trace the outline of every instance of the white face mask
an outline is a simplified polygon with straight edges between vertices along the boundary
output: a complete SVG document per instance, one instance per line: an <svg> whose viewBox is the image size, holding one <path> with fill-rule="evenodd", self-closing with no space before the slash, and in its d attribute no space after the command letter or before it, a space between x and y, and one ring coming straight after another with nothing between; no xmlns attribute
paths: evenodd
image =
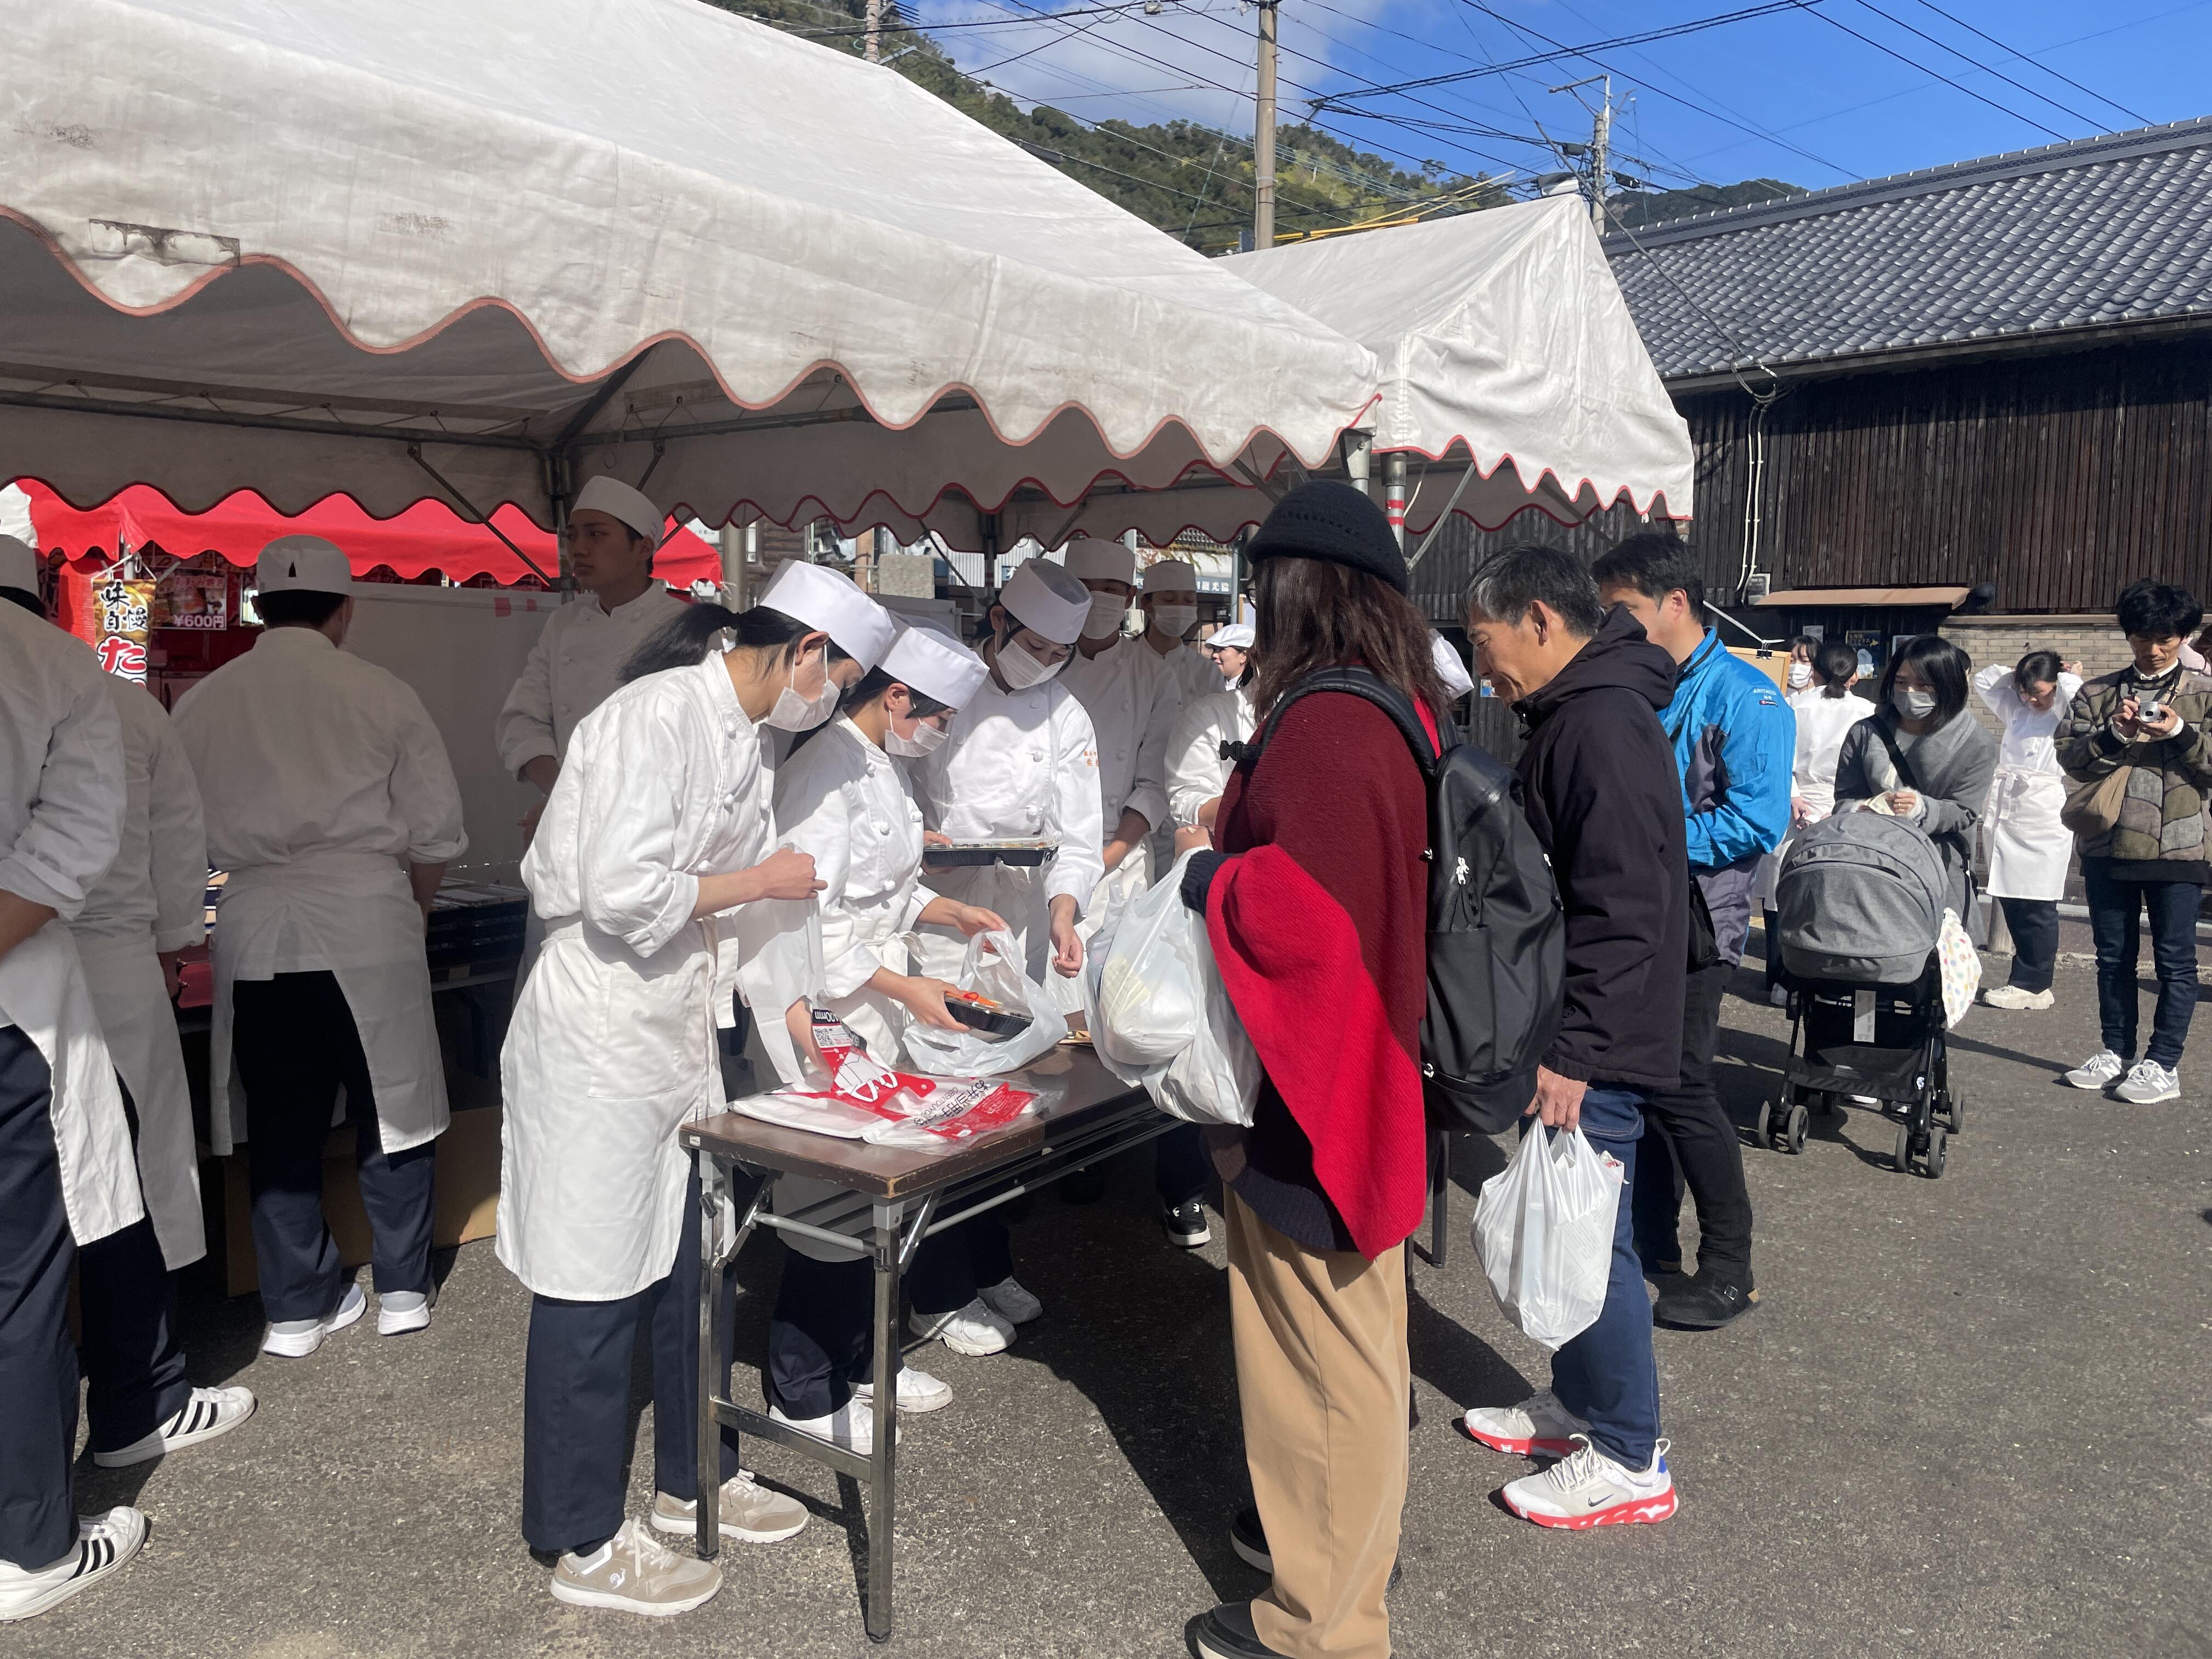
<svg viewBox="0 0 2212 1659"><path fill-rule="evenodd" d="M820 690L811 699L803 696L788 684L780 691L775 703L762 723L778 729L797 732L807 731L823 723L834 714L842 690L828 675L826 646L823 650L823 680Z"/></svg>
<svg viewBox="0 0 2212 1659"><path fill-rule="evenodd" d="M1811 678L1811 671L1808 664L1802 661L1792 661L1788 672L1788 683L1790 689L1800 690L1808 685Z"/></svg>
<svg viewBox="0 0 2212 1659"><path fill-rule="evenodd" d="M996 663L1000 676L1011 690L1018 691L1043 683L1056 675L1064 665L1064 661L1048 665L1040 661L1011 636L999 648Z"/></svg>
<svg viewBox="0 0 2212 1659"><path fill-rule="evenodd" d="M1156 605L1152 614L1154 623L1167 635L1180 639L1197 621L1198 609L1194 604L1160 603Z"/></svg>
<svg viewBox="0 0 2212 1659"><path fill-rule="evenodd" d="M1093 640L1107 638L1121 632L1127 601L1121 596L1103 592L1094 592L1090 599L1090 609L1082 626L1083 637Z"/></svg>
<svg viewBox="0 0 2212 1659"><path fill-rule="evenodd" d="M1936 708L1936 696L1930 691L1899 686L1893 687L1892 698L1893 705L1900 715L1915 720L1923 720L1933 714Z"/></svg>
<svg viewBox="0 0 2212 1659"><path fill-rule="evenodd" d="M890 754L905 758L919 758L929 755L942 744L949 734L949 728L925 720L918 724L912 738L901 736L894 727L886 729L886 748Z"/></svg>

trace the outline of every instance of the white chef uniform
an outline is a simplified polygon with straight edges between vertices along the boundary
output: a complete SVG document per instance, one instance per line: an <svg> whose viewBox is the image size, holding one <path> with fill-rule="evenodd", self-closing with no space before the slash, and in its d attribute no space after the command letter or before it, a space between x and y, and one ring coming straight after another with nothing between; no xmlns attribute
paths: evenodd
<svg viewBox="0 0 2212 1659"><path fill-rule="evenodd" d="M178 1029L158 955L203 943L208 870L200 798L191 770L167 713L143 686L108 675L105 684L119 719L127 802L118 857L70 926L116 1070L135 1103L138 1123L137 1158L145 1201L167 1267L173 1273L206 1255L191 1097Z"/></svg>
<svg viewBox="0 0 2212 1659"><path fill-rule="evenodd" d="M117 852L126 801L118 721L96 659L86 645L11 603L0 602L0 888L54 909L58 916L0 959L0 1024L20 1027L45 1059L50 1072L51 1115L70 1234L82 1246L131 1226L145 1215L121 1093L66 921L77 915Z"/></svg>
<svg viewBox="0 0 2212 1659"><path fill-rule="evenodd" d="M447 863L466 848L460 798L442 738L416 693L395 676L344 651L313 628L268 629L249 651L198 683L176 706L174 726L201 789L210 860L228 873L212 943L215 989L210 1047L211 1125L216 1152L228 1155L244 1129L233 1103L232 1023L235 983L325 970L336 977L358 1031L374 1094L381 1149L388 1155L428 1143L443 1132L450 1117L424 949L422 921L404 865Z"/></svg>
<svg viewBox="0 0 2212 1659"><path fill-rule="evenodd" d="M1252 708L1245 690L1223 690L1188 704L1179 717L1169 744L1170 805L1174 823L1181 828L1198 825L1200 808L1222 794L1235 763L1221 753L1223 744L1249 742L1256 726Z"/></svg>
<svg viewBox="0 0 2212 1659"><path fill-rule="evenodd" d="M1796 743L1791 788L1794 798L1805 803L1807 823L1826 818L1833 811L1835 775L1844 738L1852 727L1875 713L1874 703L1851 692L1831 698L1820 685L1786 694L1785 700L1796 720ZM1756 878L1756 899L1765 908L1773 908L1779 868L1797 832L1796 824L1773 853L1762 859Z"/></svg>
<svg viewBox="0 0 2212 1659"><path fill-rule="evenodd" d="M576 726L619 687L622 671L635 651L686 606L657 580L640 596L609 611L594 594L580 594L550 616L500 712L495 735L502 768L514 775L532 761L544 756L563 760Z"/></svg>
<svg viewBox="0 0 2212 1659"><path fill-rule="evenodd" d="M1146 648L1166 670L1183 706L1220 690L1221 675L1217 665L1200 649L1180 642L1163 653L1154 642L1154 629L1159 626L1156 611L1148 614L1144 640ZM1196 572L1187 561L1168 559L1153 562L1143 573L1141 592L1145 595L1165 594L1188 595L1195 611Z"/></svg>
<svg viewBox="0 0 2212 1659"><path fill-rule="evenodd" d="M2051 709L2035 711L2020 696L2012 667L1997 664L1975 673L1974 689L2003 726L2000 752L1981 824L1990 868L1985 890L1994 897L2053 901L2063 897L2075 837L2059 821L2066 794L2066 779L2056 758L2054 733L2083 683L2079 675L2061 672Z"/></svg>

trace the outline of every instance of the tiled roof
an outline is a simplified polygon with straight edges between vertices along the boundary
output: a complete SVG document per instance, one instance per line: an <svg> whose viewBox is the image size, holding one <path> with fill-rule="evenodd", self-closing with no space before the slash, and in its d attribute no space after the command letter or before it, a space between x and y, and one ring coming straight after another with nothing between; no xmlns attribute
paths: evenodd
<svg viewBox="0 0 2212 1659"><path fill-rule="evenodd" d="M1945 344L1966 345L2065 329L2212 314L2212 117L1876 179L1611 235L1603 243L1646 344L1663 378L1678 379Z"/></svg>

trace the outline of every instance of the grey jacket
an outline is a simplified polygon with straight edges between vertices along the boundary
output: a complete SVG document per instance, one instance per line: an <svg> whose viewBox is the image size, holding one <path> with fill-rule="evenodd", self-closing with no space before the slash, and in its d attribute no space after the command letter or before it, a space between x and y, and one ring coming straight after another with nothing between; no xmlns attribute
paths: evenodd
<svg viewBox="0 0 2212 1659"><path fill-rule="evenodd" d="M1950 879L1952 906L1971 933L1980 939L1972 878L1973 834L1983 811L1997 760L1999 742L1964 709L1944 726L1911 743L1905 757L1923 803L1918 823L1942 852ZM1903 786L1875 728L1883 725L1906 748L1890 712L1884 710L1852 727L1844 738L1835 775L1835 809L1838 813L1858 803Z"/></svg>

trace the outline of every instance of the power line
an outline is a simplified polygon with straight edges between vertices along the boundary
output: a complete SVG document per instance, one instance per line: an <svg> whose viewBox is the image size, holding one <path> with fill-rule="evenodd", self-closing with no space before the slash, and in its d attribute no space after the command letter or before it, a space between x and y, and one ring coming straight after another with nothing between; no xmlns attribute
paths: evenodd
<svg viewBox="0 0 2212 1659"><path fill-rule="evenodd" d="M1863 8L1940 48L1952 56L2063 112L2086 125L2093 132L2101 128L2105 123L2040 93L1966 52L1960 51L1875 5L1869 0L1856 0Z"/></svg>
<svg viewBox="0 0 2212 1659"><path fill-rule="evenodd" d="M1920 4L2000 50L2011 54L2009 60L2032 63L2044 72L2110 106L2144 125L2154 125L2152 118L2106 96L2042 63L2032 54L2012 46L1929 0L1917 0ZM2046 46L2045 51L2057 49Z"/></svg>
<svg viewBox="0 0 2212 1659"><path fill-rule="evenodd" d="M1815 10L1811 13L1832 27L2020 122L2031 126L2057 141L2065 142L2067 136L2043 123L2015 111L1945 75L1937 70L1854 28L1825 11Z"/></svg>

